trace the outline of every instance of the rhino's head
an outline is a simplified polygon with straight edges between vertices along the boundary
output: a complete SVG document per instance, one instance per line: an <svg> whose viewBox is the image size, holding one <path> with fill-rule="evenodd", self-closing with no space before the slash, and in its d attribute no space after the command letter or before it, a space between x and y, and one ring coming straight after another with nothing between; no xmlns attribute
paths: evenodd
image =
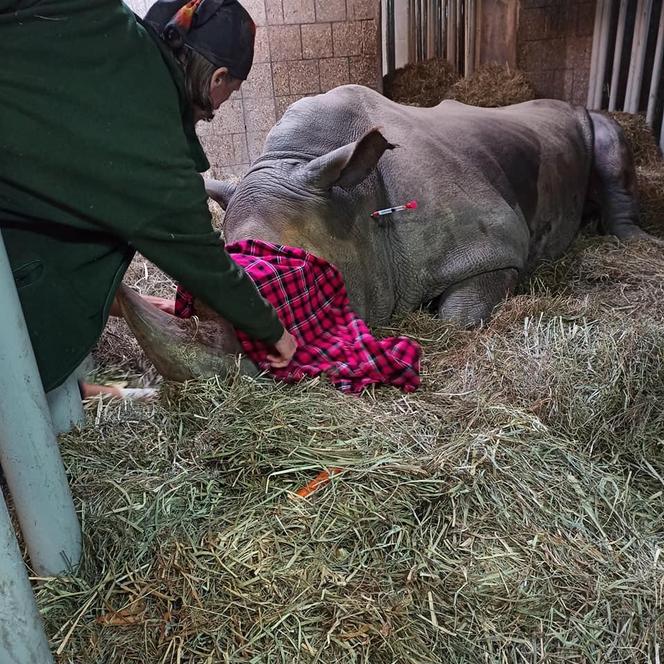
<svg viewBox="0 0 664 664"><path fill-rule="evenodd" d="M359 139L313 159L269 152L254 163L248 174L236 185L214 180L206 180L207 194L225 209L224 234L227 243L250 238L303 248L335 264L344 274L354 307L362 316L367 298L360 285L367 282L372 267L370 242L367 228L373 223L368 216L377 197L370 186L358 187L375 168L382 154L393 147L378 130L372 130ZM180 320L159 311L124 287L119 295L124 316L143 349L166 379L179 380L224 373L235 366L240 348L232 327L200 303L196 304L197 319ZM249 373L255 372L255 366L243 359L240 369Z"/></svg>
<svg viewBox="0 0 664 664"><path fill-rule="evenodd" d="M375 187L367 182L360 186L375 169L382 154L393 147L378 130L374 128L355 142L349 143L313 159L299 156L292 152L280 153L270 149L259 159L237 185L216 181L206 181L207 194L225 210L224 232L227 243L254 238L277 244L301 247L337 265L348 279L358 265L365 262L365 256L358 256L358 250L367 250L366 233L372 222L369 216L376 198Z"/></svg>

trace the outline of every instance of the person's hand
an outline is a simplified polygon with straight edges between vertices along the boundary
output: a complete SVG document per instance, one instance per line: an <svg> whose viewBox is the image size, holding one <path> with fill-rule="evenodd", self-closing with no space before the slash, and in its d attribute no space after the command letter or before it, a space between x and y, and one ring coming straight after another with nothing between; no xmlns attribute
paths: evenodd
<svg viewBox="0 0 664 664"><path fill-rule="evenodd" d="M289 364L297 348L297 343L294 337L285 329L282 336L273 347L274 353L268 353L267 358L273 368L284 368Z"/></svg>

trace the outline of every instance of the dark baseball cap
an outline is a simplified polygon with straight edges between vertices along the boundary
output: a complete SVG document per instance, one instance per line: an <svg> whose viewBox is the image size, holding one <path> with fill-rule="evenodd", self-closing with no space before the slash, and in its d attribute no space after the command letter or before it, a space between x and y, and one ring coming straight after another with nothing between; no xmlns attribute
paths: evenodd
<svg viewBox="0 0 664 664"><path fill-rule="evenodd" d="M236 0L157 0L147 12L144 21L151 27L174 49L187 45L218 67L226 67L232 77L243 80L248 77L253 61L255 33L255 24L246 9Z"/></svg>

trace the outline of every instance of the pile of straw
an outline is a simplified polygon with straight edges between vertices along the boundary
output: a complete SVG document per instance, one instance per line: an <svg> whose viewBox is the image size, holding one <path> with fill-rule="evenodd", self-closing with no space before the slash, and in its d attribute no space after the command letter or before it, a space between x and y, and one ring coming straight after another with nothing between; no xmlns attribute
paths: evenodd
<svg viewBox="0 0 664 664"><path fill-rule="evenodd" d="M59 662L95 664L202 662L434 663L461 662L658 662L664 635L664 252L652 243L621 245L607 238L584 237L562 261L541 268L522 292L505 303L487 327L465 332L418 312L397 323L396 330L419 338L424 348L423 389L409 397L385 388L357 397L344 396L317 380L289 386L237 377L164 386L158 404L90 403L88 429L61 437L61 448L83 524L85 553L81 569L69 578L47 580L36 592ZM660 213L664 192L661 165L658 171L639 171L645 214L654 232L664 235ZM341 470L306 498L296 493L321 471Z"/></svg>
<svg viewBox="0 0 664 664"><path fill-rule="evenodd" d="M459 78L448 61L441 58L433 58L420 63L412 63L405 66L384 77L383 86L383 93L389 98L400 103L425 107L435 106L444 98L447 91Z"/></svg>
<svg viewBox="0 0 664 664"><path fill-rule="evenodd" d="M652 130L648 125L643 114L636 114L621 112L614 112L608 114L621 125L626 137L632 148L635 163L638 167L653 168L657 168L661 165L662 155Z"/></svg>
<svg viewBox="0 0 664 664"><path fill-rule="evenodd" d="M473 106L490 107L504 106L531 100L536 97L534 89L523 72L506 66L494 65L486 65L477 69L471 76L460 80L449 88L445 95L446 99L453 99Z"/></svg>

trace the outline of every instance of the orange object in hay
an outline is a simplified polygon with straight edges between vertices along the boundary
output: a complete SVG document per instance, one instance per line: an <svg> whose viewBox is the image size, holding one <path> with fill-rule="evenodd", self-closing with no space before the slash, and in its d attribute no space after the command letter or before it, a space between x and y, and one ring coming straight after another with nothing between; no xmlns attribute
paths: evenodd
<svg viewBox="0 0 664 664"><path fill-rule="evenodd" d="M320 487L328 483L332 476L341 472L343 468L334 468L320 472L314 479L296 492L299 497L304 498L309 496Z"/></svg>

